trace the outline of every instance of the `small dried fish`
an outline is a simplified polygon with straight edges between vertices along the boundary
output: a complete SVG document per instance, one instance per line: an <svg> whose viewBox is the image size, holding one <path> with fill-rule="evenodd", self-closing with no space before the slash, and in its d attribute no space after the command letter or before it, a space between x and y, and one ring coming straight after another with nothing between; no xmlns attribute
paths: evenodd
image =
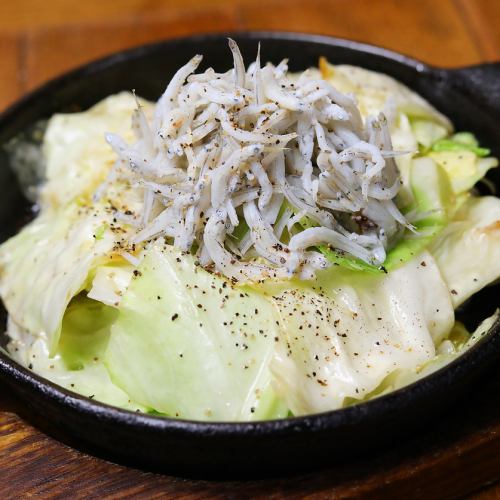
<svg viewBox="0 0 500 500"><path fill-rule="evenodd" d="M393 202L401 183L395 162L386 118L381 114L363 121L354 100L308 71L297 77L288 74L288 61L261 66L259 45L256 60L246 71L241 51L231 38L229 43L235 69L219 74L210 68L201 74L194 74L202 59L198 54L178 71L157 103L153 120L149 122L139 106L133 117L136 142L130 145L116 135L107 134L107 140L116 152L118 160L110 178L97 191L99 197L117 178L144 192L141 217L133 221L137 231L131 241L136 244L161 236L185 251L196 251L200 262L235 280L261 280L267 277L281 278L294 275L309 280L317 270L328 267L328 263L315 247L326 244L378 266L384 261L387 247L403 226L411 227ZM349 221L359 217L370 221L355 228ZM246 229L236 238L234 230L242 224Z"/></svg>

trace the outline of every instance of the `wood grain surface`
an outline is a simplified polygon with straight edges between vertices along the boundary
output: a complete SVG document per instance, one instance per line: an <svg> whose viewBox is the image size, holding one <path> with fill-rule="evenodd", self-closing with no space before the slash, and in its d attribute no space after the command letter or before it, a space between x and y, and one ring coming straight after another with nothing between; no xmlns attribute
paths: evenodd
<svg viewBox="0 0 500 500"><path fill-rule="evenodd" d="M269 29L322 33L378 44L441 66L459 66L500 59L500 0L247 0L90 0L75 2L67 0L1 0L0 5L0 110L30 89L65 70L120 49L156 40L187 34L214 31ZM248 482L210 482L189 480L145 472L114 464L70 448L42 434L19 416L21 404L0 386L0 498L217 498L355 498L360 496L390 498L453 498L470 494L483 499L500 497L500 445L500 369L443 418L421 433L387 451L357 462L305 475Z"/></svg>

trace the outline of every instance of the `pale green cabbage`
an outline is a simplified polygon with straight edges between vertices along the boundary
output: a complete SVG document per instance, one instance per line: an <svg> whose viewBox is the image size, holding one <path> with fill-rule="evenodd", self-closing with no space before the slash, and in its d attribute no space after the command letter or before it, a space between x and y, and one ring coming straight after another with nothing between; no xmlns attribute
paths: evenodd
<svg viewBox="0 0 500 500"><path fill-rule="evenodd" d="M148 248L144 259L138 268L139 274L132 281L120 305L120 314L113 326L105 361L113 381L140 403L167 415L202 420L248 420L285 417L288 409L273 396L269 364L273 356L276 340L280 335L273 306L263 295L252 290L233 286L225 279L216 276L195 265L193 257L185 255L171 247L158 243Z"/></svg>
<svg viewBox="0 0 500 500"><path fill-rule="evenodd" d="M130 207L140 212L143 201L119 185L99 204L92 203L92 194L108 174L115 157L102 140L102 133L111 131L130 137L130 116L136 105L133 95L125 93L108 98L87 112L52 117L44 141L48 178L41 195L42 213L18 234L0 246L0 295L9 313L10 352L17 361L66 388L122 408L197 420L258 420L330 410L375 397L409 383L447 364L481 337L497 316L490 318L470 337L454 320L454 308L500 276L500 199L492 197L473 197L468 191L495 163L470 135L453 135L450 122L416 94L389 77L350 66L330 66L323 62L320 70L342 91L355 93L365 116L385 109L391 115L391 132L395 149L411 152L397 159L404 185L398 203L406 214L415 218L414 226L390 252L384 268L368 273L366 266L350 265L343 256L336 256L338 265L320 274L314 282L272 280L253 286L238 286L198 266L191 255L184 255L160 240L139 249L126 261L120 248L121 233L112 230L113 218L108 203Z"/></svg>

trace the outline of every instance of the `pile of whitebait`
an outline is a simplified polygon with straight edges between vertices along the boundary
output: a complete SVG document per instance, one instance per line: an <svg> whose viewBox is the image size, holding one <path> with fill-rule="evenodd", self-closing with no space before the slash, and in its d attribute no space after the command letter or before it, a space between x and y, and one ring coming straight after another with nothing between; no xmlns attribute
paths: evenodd
<svg viewBox="0 0 500 500"><path fill-rule="evenodd" d="M401 186L387 121L383 114L363 120L352 95L344 95L310 69L299 75L288 73L287 59L276 66L268 63L261 68L259 47L256 60L246 71L239 48L233 40L228 40L234 59L234 69L218 74L211 68L200 74L194 73L203 58L199 54L178 70L156 105L154 116L149 121L139 105L132 119L137 141L132 146L112 133L105 137L119 157L107 180L95 194L98 198L109 184L120 179L144 191L144 203L131 244L138 244L161 236L183 251L195 253L200 264L233 280L260 280L270 277L289 277L312 278L317 270L329 267L329 262L317 247L330 248L378 266L384 262L387 248L408 224L393 201Z"/></svg>

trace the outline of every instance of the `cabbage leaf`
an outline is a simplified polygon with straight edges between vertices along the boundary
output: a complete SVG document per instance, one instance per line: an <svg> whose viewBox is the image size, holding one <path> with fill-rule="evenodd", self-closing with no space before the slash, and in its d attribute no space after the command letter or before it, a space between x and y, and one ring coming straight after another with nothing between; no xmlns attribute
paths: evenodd
<svg viewBox="0 0 500 500"><path fill-rule="evenodd" d="M78 206L70 205L63 213L49 209L45 211L16 235L0 246L0 295L10 315L16 323L36 336L46 339L50 352L54 353L58 343L63 315L71 299L85 288L88 276L94 268L107 259L115 241L113 235L109 232L99 240L94 237L96 229L101 226L106 215L97 210L85 216L80 215Z"/></svg>
<svg viewBox="0 0 500 500"><path fill-rule="evenodd" d="M12 340L9 346L9 351L14 359L43 377L69 390L105 403L134 411L147 411L147 408L132 401L129 395L112 383L108 371L102 362L109 338L109 327L116 318L117 311L98 302L87 299L81 294L68 305L62 324L60 345L54 354L50 354L45 340L33 336L14 323L12 319L9 320L9 334Z"/></svg>
<svg viewBox="0 0 500 500"><path fill-rule="evenodd" d="M313 287L287 288L273 295L286 341L280 344L272 366L278 392L286 401L294 415L319 412L342 407L346 398L362 399L365 395L375 389L396 366L406 369L412 369L433 358L435 354L435 343L439 343L448 333L453 325L454 315L448 290L432 257L424 252L417 258L388 274L376 276L365 273L355 273L337 268L325 272Z"/></svg>
<svg viewBox="0 0 500 500"><path fill-rule="evenodd" d="M44 138L43 152L47 162L45 176L47 181L41 193L41 206L62 207L75 201L90 201L95 190L104 179L116 160L116 155L104 139L106 133L118 133L127 140L133 140L131 117L138 104L130 92L123 92L104 99L88 110L80 113L55 114L50 120ZM140 104L147 110L152 106L141 99Z"/></svg>
<svg viewBox="0 0 500 500"><path fill-rule="evenodd" d="M250 289L236 288L227 280L210 273L195 265L194 258L158 241L149 248L119 307L120 313L113 327L106 355L106 363L113 381L139 403L167 415L200 420L251 420L286 416L288 409L278 401L271 386L271 374L268 367L280 334L275 319L276 313L271 303L262 295Z"/></svg>
<svg viewBox="0 0 500 500"><path fill-rule="evenodd" d="M432 243L430 249L451 292L454 306L457 307L479 290L500 277L500 199L492 196L471 197L462 205L451 222L447 226L443 232Z"/></svg>

